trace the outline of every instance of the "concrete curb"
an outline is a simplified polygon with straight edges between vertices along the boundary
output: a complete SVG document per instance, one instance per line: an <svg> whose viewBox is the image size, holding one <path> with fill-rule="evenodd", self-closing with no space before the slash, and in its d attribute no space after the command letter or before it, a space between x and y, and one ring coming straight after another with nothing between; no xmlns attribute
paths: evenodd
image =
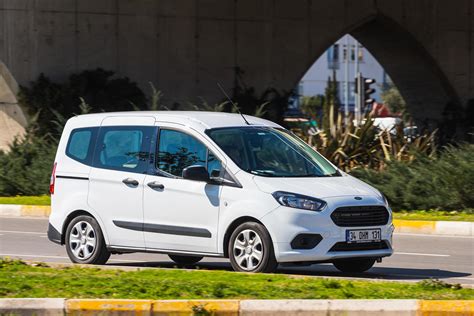
<svg viewBox="0 0 474 316"><path fill-rule="evenodd" d="M440 301L418 300L148 300L66 299L57 298L53 299L0 299L0 314L10 314L61 315L65 314L72 315L126 314L151 315L326 315L410 315L425 316L432 315L459 316L463 315L470 316L474 315L474 301Z"/></svg>
<svg viewBox="0 0 474 316"><path fill-rule="evenodd" d="M430 234L435 235L467 236L472 237L474 236L474 222L435 221L400 220L395 218L393 221L396 233ZM51 206L19 205L0 204L0 216L25 217L39 217L44 218L48 217L51 212Z"/></svg>
<svg viewBox="0 0 474 316"><path fill-rule="evenodd" d="M43 206L39 205L22 205L4 204L0 204L0 216L24 217L40 217L44 218L49 217L51 211L51 207L47 205Z"/></svg>
<svg viewBox="0 0 474 316"><path fill-rule="evenodd" d="M395 227L395 232L398 233L429 234L436 235L444 235L461 236L474 237L474 222L465 222L443 221L426 221L408 220L404 220L394 219L393 223Z"/></svg>
<svg viewBox="0 0 474 316"><path fill-rule="evenodd" d="M0 314L27 315L64 315L65 305L65 298L42 298L38 299L32 298L16 298L14 299L0 299Z"/></svg>

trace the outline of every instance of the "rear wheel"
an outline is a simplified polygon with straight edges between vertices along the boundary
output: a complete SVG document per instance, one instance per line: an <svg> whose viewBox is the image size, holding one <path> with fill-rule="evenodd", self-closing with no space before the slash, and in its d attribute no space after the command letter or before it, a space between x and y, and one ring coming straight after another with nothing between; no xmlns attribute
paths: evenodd
<svg viewBox="0 0 474 316"><path fill-rule="evenodd" d="M92 217L86 215L82 215L73 219L69 224L66 231L66 241L65 239L67 253L72 262L86 264L105 264L110 257L110 253L107 249L103 235L97 221Z"/></svg>
<svg viewBox="0 0 474 316"><path fill-rule="evenodd" d="M176 263L182 265L192 265L198 263L201 259L202 261L203 257L197 256L192 256L174 255L168 255L172 261L173 260Z"/></svg>
<svg viewBox="0 0 474 316"><path fill-rule="evenodd" d="M253 222L246 222L237 227L230 237L230 241L228 247L228 252L232 267L235 271L248 272L273 272L276 268L278 264L275 258L273 246L270 236L268 232L263 225Z"/></svg>
<svg viewBox="0 0 474 316"><path fill-rule="evenodd" d="M340 260L333 262L333 264L336 268L342 272L347 273L359 273L364 272L370 269L374 265L375 261L375 259L361 258L363 259L348 259Z"/></svg>

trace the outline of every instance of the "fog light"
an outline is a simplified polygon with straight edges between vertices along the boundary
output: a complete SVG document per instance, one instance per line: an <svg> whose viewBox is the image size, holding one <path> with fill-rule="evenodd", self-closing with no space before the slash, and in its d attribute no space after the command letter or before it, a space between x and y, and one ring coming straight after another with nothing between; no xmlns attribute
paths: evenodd
<svg viewBox="0 0 474 316"><path fill-rule="evenodd" d="M295 237L291 243L292 250L293 249L312 249L318 245L321 241L323 239L321 235L319 234L300 234Z"/></svg>

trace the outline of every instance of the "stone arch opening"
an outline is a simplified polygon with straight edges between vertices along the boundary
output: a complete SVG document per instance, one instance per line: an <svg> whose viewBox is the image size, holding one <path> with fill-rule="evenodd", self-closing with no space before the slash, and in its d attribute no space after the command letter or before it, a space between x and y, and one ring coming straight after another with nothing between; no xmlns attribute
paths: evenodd
<svg viewBox="0 0 474 316"><path fill-rule="evenodd" d="M27 122L26 118L22 110L18 104L17 96L19 89L19 87L16 81L3 62L0 61L0 150L6 151L13 140L17 137L21 137L24 135Z"/></svg>
<svg viewBox="0 0 474 316"><path fill-rule="evenodd" d="M463 113L459 98L447 79L433 58L419 42L407 31L391 19L383 16L377 16L372 20L357 27L349 32L371 52L388 73L407 103L408 110L419 127L432 129L437 128L444 129L454 113ZM453 131L444 131L446 132L453 133Z"/></svg>
<svg viewBox="0 0 474 316"><path fill-rule="evenodd" d="M407 108L419 128L432 130L438 128L443 137L448 139L462 135L465 127L461 124L464 111L458 95L435 60L413 35L392 19L381 14L377 14L364 18L349 26L342 26L340 30L336 32L330 41L328 37L323 41L316 41L317 55L313 62L324 55L327 49L342 36L349 34L362 44L376 59L382 66L407 103Z"/></svg>

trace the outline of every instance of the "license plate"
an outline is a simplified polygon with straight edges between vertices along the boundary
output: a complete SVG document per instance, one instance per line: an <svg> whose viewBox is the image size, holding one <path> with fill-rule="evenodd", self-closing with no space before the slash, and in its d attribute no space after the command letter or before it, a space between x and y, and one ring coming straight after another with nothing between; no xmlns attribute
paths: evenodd
<svg viewBox="0 0 474 316"><path fill-rule="evenodd" d="M346 242L351 243L377 242L381 240L381 229L369 229L367 230L346 230Z"/></svg>

